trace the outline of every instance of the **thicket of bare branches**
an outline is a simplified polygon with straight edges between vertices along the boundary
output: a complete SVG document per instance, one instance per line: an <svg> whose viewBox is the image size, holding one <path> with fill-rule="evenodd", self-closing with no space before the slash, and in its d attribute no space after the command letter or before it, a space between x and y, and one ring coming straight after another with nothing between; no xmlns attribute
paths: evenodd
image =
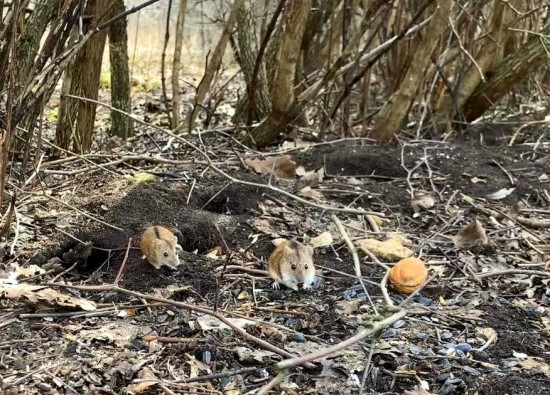
<svg viewBox="0 0 550 395"><path fill-rule="evenodd" d="M239 50L266 46L272 55L264 55L260 48L254 55L238 56L249 92L267 89L270 98L269 109L263 113L277 112L278 123L265 127L271 117L245 118L261 124L250 133L259 146L270 144L275 136L308 115L322 127L323 132L341 130L344 135L372 135L383 141L391 140L407 121L415 122L418 136L425 126L449 129L453 123L476 120L511 92L520 92L548 100L540 86L548 82L548 62L549 5L541 1L529 4L518 0L509 2L491 1L477 2L439 1L422 2L345 1L341 2L313 1L312 12L301 14L296 10L293 25L298 26L297 19L306 24L305 29L296 32L285 28L285 16L279 16L274 5L272 15L278 19L274 32L268 31L262 36L251 30L255 25L248 23L240 25L237 36L242 41ZM294 59L283 51L286 35L295 39L297 34L302 41L299 54L294 54L301 63L293 77L294 92L298 92L283 115L277 108L278 92L287 92L286 81L267 78L267 87L257 83L263 78L288 73L288 62ZM258 76L247 76L247 71L259 58ZM257 42L250 44L251 37L255 37ZM243 104L238 109L248 108Z"/></svg>
<svg viewBox="0 0 550 395"><path fill-rule="evenodd" d="M246 90L236 107L235 126L248 126L244 141L262 148L272 143L280 136L298 130L314 131L319 137L332 133L348 136L374 136L380 141L388 141L406 125L413 126L412 133L419 138L428 129L450 133L459 124L477 119L510 97L533 97L548 102L545 90L549 82L548 58L549 6L543 1L524 2L519 0L473 2L452 0L415 2L405 1L314 0L301 2L236 0L221 3L224 10L218 44L209 55L204 74L191 107L182 105L179 93L179 53L175 53L171 83L165 83L165 92L176 88L171 119L173 131L182 132L193 130L207 99L212 99L212 83L219 75L221 61L231 48ZM102 9L101 15L87 15L79 0L39 0L35 3L25 0L3 6L0 52L5 72L0 78L6 112L3 117L2 169L4 175L10 146L27 147L32 143L37 120L66 66L82 52L91 36L106 29L107 10ZM99 85L91 81L93 88L83 95L94 97ZM82 21L93 21L90 29L81 32ZM184 17L180 12L178 34L183 31ZM122 137L131 135L132 131L118 132ZM87 136L84 151L91 146ZM127 102L114 107L129 108ZM157 1L143 1L142 7ZM75 40L68 40L72 30ZM75 120L66 121L73 127ZM15 133L18 126L23 132Z"/></svg>

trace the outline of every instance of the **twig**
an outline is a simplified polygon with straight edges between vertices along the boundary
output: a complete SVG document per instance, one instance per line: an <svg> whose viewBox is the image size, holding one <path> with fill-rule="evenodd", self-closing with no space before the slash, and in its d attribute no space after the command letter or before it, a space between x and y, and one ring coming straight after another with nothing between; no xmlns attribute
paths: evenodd
<svg viewBox="0 0 550 395"><path fill-rule="evenodd" d="M219 373L215 373L206 375L199 376L186 379L176 380L167 383L190 383L203 381L216 379L234 376L240 374L254 372L260 369L256 367L246 367L248 368L243 368Z"/></svg>
<svg viewBox="0 0 550 395"><path fill-rule="evenodd" d="M125 267L129 253L131 246L132 238L130 237L128 242L127 247L124 258L121 264L120 268L114 281L114 284L117 286L122 276L124 267Z"/></svg>
<svg viewBox="0 0 550 395"><path fill-rule="evenodd" d="M272 379L268 384L263 387L257 392L256 391L256 395L267 395L270 390L272 389L281 382L283 378L283 375L284 374L280 373ZM254 392L250 392L247 394L251 394Z"/></svg>
<svg viewBox="0 0 550 395"><path fill-rule="evenodd" d="M374 340L370 342L369 353L363 374L362 383L359 395L362 395L364 391L366 382L366 378L368 377L368 374L375 348L375 344Z"/></svg>
<svg viewBox="0 0 550 395"><path fill-rule="evenodd" d="M427 285L437 276L437 273L435 273L413 292L403 301L399 304L399 307L403 308L404 307L423 289Z"/></svg>
<svg viewBox="0 0 550 395"><path fill-rule="evenodd" d="M519 269L509 269L505 270L484 273L476 274L474 275L478 278L485 278L504 275L521 274L538 276L545 277L550 277L550 272L542 271L529 270Z"/></svg>
<svg viewBox="0 0 550 395"><path fill-rule="evenodd" d="M108 104L95 100L83 97L68 94L65 96L88 102L91 102L105 107L125 115L139 123L148 126L177 139L190 147L203 157L207 161L210 168L227 179L236 183L257 188L268 189L281 194L289 198L299 202L305 205L314 207L321 210L347 213L365 215L375 215L385 217L384 213L344 208L340 208L328 206L309 201L272 185L262 184L238 179L228 174L216 166L212 161L206 152L202 150L195 144L184 138L156 125L148 123L133 115L115 108Z"/></svg>
<svg viewBox="0 0 550 395"><path fill-rule="evenodd" d="M19 238L20 230L20 221L18 212L16 208L14 208L13 213L13 215L15 219L15 234L12 243L10 244L10 248L9 252L12 257L14 254L15 247Z"/></svg>
<svg viewBox="0 0 550 395"><path fill-rule="evenodd" d="M344 349L345 348L360 341L364 338L380 332L398 320L403 318L407 315L407 310L400 310L395 313L386 319L374 322L370 328L364 329L357 334L335 345L316 352L304 355L300 357L296 357L282 361L277 364L277 368L282 371L319 359Z"/></svg>
<svg viewBox="0 0 550 395"><path fill-rule="evenodd" d="M235 325L229 320L222 315L208 308L176 301L142 293L123 288L115 284L102 285L96 286L78 286L60 283L47 283L48 286L72 289L82 291L104 291L117 292L130 295L140 299L151 300L171 305L182 308L186 310L199 312L216 318L228 326L232 329L248 342L254 343L268 350L285 357L293 358L294 355L250 334L243 329ZM312 364L305 361L304 366L311 368L316 367Z"/></svg>
<svg viewBox="0 0 550 395"><path fill-rule="evenodd" d="M380 284L380 288L385 301L388 306L394 306L394 304L390 297L388 292L387 289L387 283L389 276L389 270L387 270L385 275L382 280Z"/></svg>
<svg viewBox="0 0 550 395"><path fill-rule="evenodd" d="M377 309L371 298L369 293L363 281L361 271L359 259L356 248L355 247L349 238L345 229L334 213L331 217L332 221L335 223L351 254L353 259L356 276L361 285L366 296L373 310L374 314L378 315L379 314Z"/></svg>

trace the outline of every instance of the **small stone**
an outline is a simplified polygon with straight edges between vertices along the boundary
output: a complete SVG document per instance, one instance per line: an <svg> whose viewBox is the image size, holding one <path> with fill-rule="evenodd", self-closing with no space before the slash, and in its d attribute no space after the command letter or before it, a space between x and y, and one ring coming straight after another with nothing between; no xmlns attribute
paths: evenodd
<svg viewBox="0 0 550 395"><path fill-rule="evenodd" d="M393 328L398 329L404 326L405 325L405 321L403 320L397 320L392 326Z"/></svg>
<svg viewBox="0 0 550 395"><path fill-rule="evenodd" d="M438 376L437 375L436 381L442 383L446 382L451 376L451 374L449 373L444 373L446 374L442 374Z"/></svg>
<svg viewBox="0 0 550 395"><path fill-rule="evenodd" d="M52 387L48 384L43 382L39 382L37 386L39 388L43 391L48 392L52 390Z"/></svg>
<svg viewBox="0 0 550 395"><path fill-rule="evenodd" d="M293 317L289 317L285 322L284 325L294 330L298 330L301 326L301 324L300 320Z"/></svg>
<svg viewBox="0 0 550 395"><path fill-rule="evenodd" d="M357 292L353 290L348 289L343 292L343 296L345 300L351 300L357 297Z"/></svg>
<svg viewBox="0 0 550 395"><path fill-rule="evenodd" d="M328 309L328 305L326 304L315 304L314 307L318 312L323 312L327 310Z"/></svg>
<svg viewBox="0 0 550 395"><path fill-rule="evenodd" d="M447 349L443 348L438 349L436 352L438 355L447 355Z"/></svg>
<svg viewBox="0 0 550 395"><path fill-rule="evenodd" d="M203 353L202 351L201 358L202 362L206 364L210 364L211 363L212 355L210 351L204 351Z"/></svg>
<svg viewBox="0 0 550 395"><path fill-rule="evenodd" d="M483 346L486 342L486 340L482 338L476 338L475 341L476 344L480 346Z"/></svg>
<svg viewBox="0 0 550 395"><path fill-rule="evenodd" d="M389 329L380 335L380 338L384 339L394 337L396 336L396 331L392 329Z"/></svg>
<svg viewBox="0 0 550 395"><path fill-rule="evenodd" d="M431 299L420 295L417 295L412 299L416 302L426 306L430 306L433 303Z"/></svg>
<svg viewBox="0 0 550 395"><path fill-rule="evenodd" d="M479 376L482 374L479 371L471 367L467 366L462 366L462 369L471 374L475 376Z"/></svg>
<svg viewBox="0 0 550 395"><path fill-rule="evenodd" d="M291 335L292 340L293 340L300 343L304 343L306 340L305 336L304 334L300 332L296 332Z"/></svg>
<svg viewBox="0 0 550 395"><path fill-rule="evenodd" d="M480 361L485 362L489 361L489 356L485 351L473 350L472 349L471 354L476 360Z"/></svg>
<svg viewBox="0 0 550 395"><path fill-rule="evenodd" d="M446 341L450 340L453 336L451 332L447 331L445 331L441 333L441 339Z"/></svg>
<svg viewBox="0 0 550 395"><path fill-rule="evenodd" d="M468 343L460 343L455 346L455 348L458 350L462 351L463 353L467 353L472 350L473 347Z"/></svg>
<svg viewBox="0 0 550 395"><path fill-rule="evenodd" d="M412 354L416 355L420 354L421 351L419 347L415 346L411 346L409 349L409 350Z"/></svg>
<svg viewBox="0 0 550 395"><path fill-rule="evenodd" d="M450 363L448 359L444 358L441 358L437 360L437 363L440 365L445 366L450 365Z"/></svg>
<svg viewBox="0 0 550 395"><path fill-rule="evenodd" d="M428 334L424 332L420 332L417 334L417 338L421 339L422 340L426 340L428 338Z"/></svg>

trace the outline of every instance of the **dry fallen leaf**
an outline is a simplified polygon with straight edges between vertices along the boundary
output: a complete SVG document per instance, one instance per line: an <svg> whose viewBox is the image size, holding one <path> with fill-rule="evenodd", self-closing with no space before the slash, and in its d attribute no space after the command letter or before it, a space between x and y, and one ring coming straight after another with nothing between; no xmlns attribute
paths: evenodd
<svg viewBox="0 0 550 395"><path fill-rule="evenodd" d="M265 159L255 158L248 158L244 160L245 164L252 168L255 171L260 174L272 174L277 179L294 179L296 176L296 164L288 154L280 157L269 157Z"/></svg>
<svg viewBox="0 0 550 395"><path fill-rule="evenodd" d="M410 205L413 210L415 214L414 217L418 216L418 213L422 210L427 210L435 206L435 201L433 197L432 196L428 194L424 194L419 196L412 200L411 199Z"/></svg>
<svg viewBox="0 0 550 395"><path fill-rule="evenodd" d="M364 239L357 241L358 248L364 250L362 251L368 250L376 256L388 260L399 260L411 256L414 252L410 249L404 246L404 238L399 236L394 236L383 241L372 239Z"/></svg>
<svg viewBox="0 0 550 395"><path fill-rule="evenodd" d="M32 277L38 275L43 274L47 271L42 268L35 265L30 265L26 267L14 266L12 266L16 275L16 277Z"/></svg>
<svg viewBox="0 0 550 395"><path fill-rule="evenodd" d="M130 385L128 389L132 393L137 394L143 392L148 388L155 385L159 381L155 374L149 367L145 366L142 370L138 372L137 377L139 382L135 384Z"/></svg>
<svg viewBox="0 0 550 395"><path fill-rule="evenodd" d="M326 231L313 238L308 243L314 248L330 246L333 242L333 239L331 234L327 231Z"/></svg>
<svg viewBox="0 0 550 395"><path fill-rule="evenodd" d="M486 183L486 180L481 178L476 177L472 177L474 178L471 178L471 182L475 184L480 183Z"/></svg>
<svg viewBox="0 0 550 395"><path fill-rule="evenodd" d="M324 167L316 171L314 170L308 171L307 172L303 166L298 166L296 169L296 175L298 176L304 181L312 183L319 183L323 181L324 177Z"/></svg>
<svg viewBox="0 0 550 395"><path fill-rule="evenodd" d="M486 195L487 200L488 199L495 200L499 200L503 199L511 194L515 189L515 187L511 188L508 189L504 188L503 188L497 191Z"/></svg>
<svg viewBox="0 0 550 395"><path fill-rule="evenodd" d="M475 246L479 246L484 245L488 243L488 239L486 235L485 230L479 221L476 219L472 223L461 229L456 235L451 237L454 243L457 248L467 248Z"/></svg>
<svg viewBox="0 0 550 395"><path fill-rule="evenodd" d="M284 141L281 145L281 149L284 150L300 148L307 148L313 145L313 143L312 142L308 142L301 139L294 139L291 141Z"/></svg>
<svg viewBox="0 0 550 395"><path fill-rule="evenodd" d="M39 305L69 307L77 307L83 310L90 311L96 310L97 306L93 302L83 299L74 297L60 293L50 288L40 286L25 284L0 284L0 298L4 297L9 299L16 300L33 305Z"/></svg>
<svg viewBox="0 0 550 395"><path fill-rule="evenodd" d="M323 194L316 190L313 190L310 186L306 186L300 190L298 194L303 197L310 198L313 200L320 201L324 200Z"/></svg>
<svg viewBox="0 0 550 395"><path fill-rule="evenodd" d="M244 362L258 362L262 363L265 358L270 358L276 355L275 353L270 351L257 349L252 349L247 347L239 346L234 349L237 354L239 361Z"/></svg>
<svg viewBox="0 0 550 395"><path fill-rule="evenodd" d="M488 327L486 328L477 328L475 333L476 337L479 337L485 340L490 340L488 339L494 336L497 336L497 332L492 328Z"/></svg>
<svg viewBox="0 0 550 395"><path fill-rule="evenodd" d="M195 326L194 330L195 329L204 330L212 330L231 329L230 327L221 321L214 317L208 316L199 316L196 321L192 321L189 323L191 327ZM254 326L258 324L254 321L241 318L228 318L226 319L235 326L239 328L243 328L249 326Z"/></svg>
<svg viewBox="0 0 550 395"><path fill-rule="evenodd" d="M151 333L151 327L143 326L133 324L129 321L118 320L93 329L82 329L78 335L81 342L84 341L88 342L99 341L111 343L120 348L128 347L135 339L140 338Z"/></svg>

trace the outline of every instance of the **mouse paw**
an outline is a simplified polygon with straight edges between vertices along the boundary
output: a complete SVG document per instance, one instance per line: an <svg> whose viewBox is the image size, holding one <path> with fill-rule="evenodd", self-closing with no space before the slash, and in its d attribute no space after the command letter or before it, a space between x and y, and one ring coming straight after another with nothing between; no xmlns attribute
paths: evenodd
<svg viewBox="0 0 550 395"><path fill-rule="evenodd" d="M303 287L301 287L305 290L307 289L311 289L313 288L311 284L309 283L303 283Z"/></svg>
<svg viewBox="0 0 550 395"><path fill-rule="evenodd" d="M275 281L274 281L271 286L272 288L276 289L280 289L280 285L279 282Z"/></svg>

